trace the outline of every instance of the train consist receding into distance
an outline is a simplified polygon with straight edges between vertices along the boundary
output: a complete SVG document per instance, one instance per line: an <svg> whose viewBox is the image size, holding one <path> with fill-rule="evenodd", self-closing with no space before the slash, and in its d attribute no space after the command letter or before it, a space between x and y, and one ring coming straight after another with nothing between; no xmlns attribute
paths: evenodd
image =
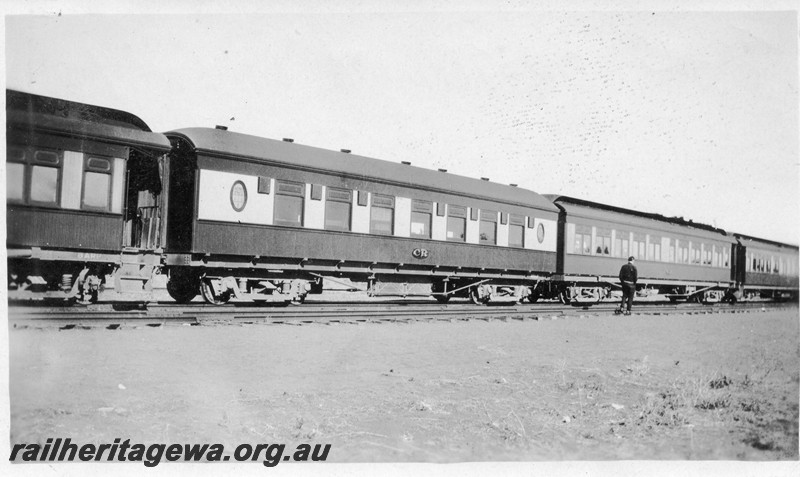
<svg viewBox="0 0 800 477"><path fill-rule="evenodd" d="M454 297L469 297L475 303L559 298L564 303L594 303L620 291L617 271L628 255L636 256L639 278L637 295L676 300L723 301L762 299L798 299L798 246L751 237L692 222L561 196L546 196L518 187L354 155L347 150L333 151L295 144L291 139L273 140L232 132L223 127L181 129L154 134L140 118L122 111L8 90L7 95L7 240L9 287L95 301L104 287L144 300L158 275L167 274L167 291L176 302L187 303L199 295L208 303L223 304L232 299L285 304L322 292L326 281L364 289L369 295L428 295L443 303Z"/></svg>

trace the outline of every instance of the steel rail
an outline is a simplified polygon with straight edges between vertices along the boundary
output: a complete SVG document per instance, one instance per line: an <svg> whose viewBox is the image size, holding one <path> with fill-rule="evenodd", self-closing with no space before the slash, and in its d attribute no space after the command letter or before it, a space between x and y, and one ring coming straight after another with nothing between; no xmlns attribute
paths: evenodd
<svg viewBox="0 0 800 477"><path fill-rule="evenodd" d="M111 329L179 325L270 324L292 324L371 323L482 320L486 321L535 320L612 315L616 307L611 304L579 307L562 305L468 306L431 304L427 306L409 306L385 305L367 306L333 305L313 307L270 308L259 307L167 306L159 305L129 309L123 307L104 304L76 308L9 307L9 328L36 328L83 329L104 327ZM798 307L796 303L762 303L746 305L699 305L676 304L636 307L632 316L643 315L740 313L792 307Z"/></svg>

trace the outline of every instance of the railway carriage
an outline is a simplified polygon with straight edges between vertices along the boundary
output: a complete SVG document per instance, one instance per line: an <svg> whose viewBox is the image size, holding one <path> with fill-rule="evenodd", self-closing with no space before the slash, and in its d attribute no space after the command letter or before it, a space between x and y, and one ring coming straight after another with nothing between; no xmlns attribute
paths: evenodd
<svg viewBox="0 0 800 477"><path fill-rule="evenodd" d="M144 122L132 114L112 109L7 90L7 149L6 172L8 278L10 287L67 292L68 296L88 295L96 299L98 289L108 277L112 277L119 291L146 291L160 263L158 244L160 183L159 167L170 145L165 136L151 132Z"/></svg>
<svg viewBox="0 0 800 477"><path fill-rule="evenodd" d="M735 234L738 244L736 251L735 270L734 272L737 284L737 298L747 301L769 299L781 300L790 299L797 300L799 282L798 277L798 247L781 243L739 234Z"/></svg>
<svg viewBox="0 0 800 477"><path fill-rule="evenodd" d="M322 291L324 281L341 282L374 295L429 295L444 303L454 296L471 298L475 303L559 298L564 302L595 302L618 295L618 269L630 254L636 257L640 277L638 295L664 297L674 300L798 299L798 247L738 234L687 221L561 196L543 196L528 190L465 177L351 154L349 150L333 151L231 132L223 128L192 128L154 134L140 118L122 111L8 90L7 95L7 244L9 289L58 292L58 296L96 298L101 287L111 281L117 291L130 298L148 299L154 277L168 272L167 290L176 301L188 302L200 294L206 302L220 305L233 298L285 304Z"/></svg>
<svg viewBox="0 0 800 477"><path fill-rule="evenodd" d="M173 298L182 303L200 293L209 303L224 303L232 297L285 303L322 290L322 280L348 280L372 295L432 295L443 302L454 296L471 296L475 302L524 299L537 282L548 278L555 271L557 209L550 202L532 191L425 169L355 155L346 150L332 151L296 144L291 139L273 140L232 132L219 127L182 129L166 133L174 147L169 160L169 209L166 231L166 263L170 277L168 288Z"/></svg>
<svg viewBox="0 0 800 477"><path fill-rule="evenodd" d="M737 242L722 230L682 220L610 206L564 196L548 196L560 209L557 271L551 282L543 284L535 294L543 296L557 296L566 302L595 302L616 295L620 290L618 271L628 256L634 256L639 274L637 296L660 296L675 300L696 299L706 301L718 301L726 297L735 282L732 273L732 256Z"/></svg>

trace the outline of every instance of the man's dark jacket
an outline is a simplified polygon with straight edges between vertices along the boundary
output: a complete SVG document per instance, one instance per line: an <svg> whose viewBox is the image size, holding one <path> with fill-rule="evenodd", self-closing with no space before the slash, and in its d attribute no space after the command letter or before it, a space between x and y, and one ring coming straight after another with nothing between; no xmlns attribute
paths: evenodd
<svg viewBox="0 0 800 477"><path fill-rule="evenodd" d="M636 283L638 279L638 273L636 267L631 263L627 263L621 267L619 275L619 279L624 282Z"/></svg>

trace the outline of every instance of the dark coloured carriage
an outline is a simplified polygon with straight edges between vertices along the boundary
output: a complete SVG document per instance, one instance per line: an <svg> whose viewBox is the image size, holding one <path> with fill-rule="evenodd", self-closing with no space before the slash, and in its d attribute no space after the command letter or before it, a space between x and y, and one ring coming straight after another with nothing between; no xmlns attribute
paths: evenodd
<svg viewBox="0 0 800 477"><path fill-rule="evenodd" d="M7 240L9 288L66 292L68 296L87 295L96 299L98 289L108 279L113 279L118 290L132 292L148 289L160 263L158 240L161 188L158 170L170 145L165 136L154 133L138 117L122 111L8 90L7 95Z"/></svg>
<svg viewBox="0 0 800 477"><path fill-rule="evenodd" d="M354 155L347 150L333 151L210 128L181 129L163 134L154 133L137 117L123 111L7 90L7 240L9 288L95 298L103 283L132 298L145 297L159 273L169 273L168 292L178 302L186 302L201 294L208 303L222 304L233 298L282 303L301 301L310 293L321 293L324 281L364 290L370 295L430 295L443 302L454 296L469 297L477 303L558 298L565 302L595 302L616 296L619 286L616 272L629 255L636 256L640 276L638 295L683 300L720 300L797 299L799 247L723 231L703 224L561 196L542 196L529 190L451 174Z"/></svg>
<svg viewBox="0 0 800 477"><path fill-rule="evenodd" d="M734 272L737 284L737 298L745 300L782 300L797 299L799 282L798 277L798 247L781 243L739 234L734 234L738 241L736 265Z"/></svg>
<svg viewBox="0 0 800 477"><path fill-rule="evenodd" d="M565 302L594 302L618 295L620 288L617 273L629 256L635 256L639 279L637 293L639 297L668 298L672 300L687 300L718 301L727 297L735 282L732 273L732 258L737 241L722 230L676 218L670 218L563 196L548 196L559 208L559 241L557 271L550 282L543 283L536 295L551 297L558 296Z"/></svg>
<svg viewBox="0 0 800 477"><path fill-rule="evenodd" d="M355 155L345 151L333 151L231 132L223 129L195 128L166 132L174 147L170 156L169 207L165 261L170 274L169 291L178 302L191 299L199 288L206 301L220 304L232 298L287 302L321 290L322 280L345 281L374 295L432 295L444 302L452 296L471 295L476 302L524 299L539 280L546 280L555 270L557 208L538 194L519 188Z"/></svg>

